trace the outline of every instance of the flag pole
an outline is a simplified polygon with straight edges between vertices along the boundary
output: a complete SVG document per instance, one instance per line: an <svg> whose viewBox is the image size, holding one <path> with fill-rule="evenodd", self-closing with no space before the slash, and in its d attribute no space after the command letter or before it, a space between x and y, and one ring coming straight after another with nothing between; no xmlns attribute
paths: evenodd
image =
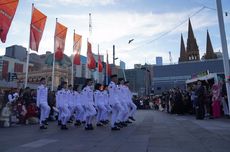
<svg viewBox="0 0 230 152"><path fill-rule="evenodd" d="M26 68L25 84L24 88L25 87L26 88L28 84L28 72L29 64L29 60L30 54L29 56L30 52L30 42L31 36L30 38L31 34L29 34L29 42L27 51L27 55ZM32 9L31 20L32 22L32 16L34 8L34 3L32 3ZM31 22L30 24L30 31L31 29Z"/></svg>
<svg viewBox="0 0 230 152"><path fill-rule="evenodd" d="M55 57L56 49L55 51L56 47L56 43L55 39L56 35L54 33L54 47L53 60L52 74L52 84L51 89L53 92L54 88L54 79L55 65ZM57 24L58 19L56 17L56 24ZM56 31L56 28L55 29ZM55 25L55 26L56 26L56 25Z"/></svg>
<svg viewBox="0 0 230 152"><path fill-rule="evenodd" d="M73 87L74 84L74 57L76 52L74 52L75 44L74 38L75 36L75 30L74 28L73 42L73 49L72 62L72 68L71 75L72 73L71 78L71 83Z"/></svg>
<svg viewBox="0 0 230 152"><path fill-rule="evenodd" d="M87 39L87 47L86 60L86 66L85 70L86 68L85 73L85 77L87 80L88 76L88 69L89 71L88 66L88 37Z"/></svg>
<svg viewBox="0 0 230 152"><path fill-rule="evenodd" d="M106 52L106 85L108 85L108 69L109 71L108 67L108 63L109 65L108 60L108 49Z"/></svg>
<svg viewBox="0 0 230 152"><path fill-rule="evenodd" d="M97 76L98 82L99 83L100 82L99 77L99 73L100 75L99 70L99 55L100 57L99 52L99 43L98 46L98 59L97 57L98 62L97 60L98 66L98 72L97 70L98 74Z"/></svg>
<svg viewBox="0 0 230 152"><path fill-rule="evenodd" d="M223 15L222 5L221 0L216 0L217 10L218 19L220 34L222 48L223 60L224 70L226 86L227 94L228 103L229 107L229 112L230 110L230 83L229 78L230 76L229 61L228 49L226 37L224 22ZM230 115L230 113L227 114Z"/></svg>

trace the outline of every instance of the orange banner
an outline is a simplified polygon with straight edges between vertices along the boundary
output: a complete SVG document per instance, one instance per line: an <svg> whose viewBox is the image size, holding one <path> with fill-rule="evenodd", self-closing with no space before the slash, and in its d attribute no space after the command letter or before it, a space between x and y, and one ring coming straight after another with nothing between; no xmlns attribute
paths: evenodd
<svg viewBox="0 0 230 152"><path fill-rule="evenodd" d="M30 49L38 52L39 44L42 37L46 22L47 16L42 13L37 9L33 6L32 17L31 21L30 34Z"/></svg>
<svg viewBox="0 0 230 152"><path fill-rule="evenodd" d="M98 72L102 72L103 70L103 65L98 51Z"/></svg>
<svg viewBox="0 0 230 152"><path fill-rule="evenodd" d="M55 34L54 39L55 37L55 60L62 60L64 55L64 54L65 42L67 31L67 27L66 27L63 25L57 22L56 25Z"/></svg>
<svg viewBox="0 0 230 152"><path fill-rule="evenodd" d="M74 56L73 57L73 64L78 65L82 64L81 63L80 56L81 50L82 40L82 36L74 33L73 42L74 40L73 52Z"/></svg>
<svg viewBox="0 0 230 152"><path fill-rule="evenodd" d="M87 40L87 64L89 69L95 69L96 67L96 62L93 55L92 50L91 42L90 44Z"/></svg>
<svg viewBox="0 0 230 152"><path fill-rule="evenodd" d="M0 3L0 38L3 43L5 43L9 29L10 27L14 16L18 5L19 0L1 0Z"/></svg>
<svg viewBox="0 0 230 152"><path fill-rule="evenodd" d="M107 51L107 55L106 68L107 72L105 73L109 76L113 75L112 74L111 68L108 60L108 53Z"/></svg>

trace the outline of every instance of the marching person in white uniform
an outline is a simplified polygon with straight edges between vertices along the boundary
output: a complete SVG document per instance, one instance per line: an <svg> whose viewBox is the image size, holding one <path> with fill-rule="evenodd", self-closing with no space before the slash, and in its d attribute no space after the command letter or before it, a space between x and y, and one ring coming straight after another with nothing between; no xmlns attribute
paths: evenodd
<svg viewBox="0 0 230 152"><path fill-rule="evenodd" d="M135 121L134 117L135 111L136 113L137 106L133 103L132 98L132 94L129 88L129 81L127 81L124 83L125 93L126 101L128 104L129 109L130 107L129 114L129 119L132 119L130 120Z"/></svg>
<svg viewBox="0 0 230 152"><path fill-rule="evenodd" d="M66 130L68 129L66 125L71 115L69 108L68 95L67 84L66 82L62 82L62 88L59 92L58 96L55 96L59 98L58 101L59 101L58 105L60 110L61 124L61 130Z"/></svg>
<svg viewBox="0 0 230 152"><path fill-rule="evenodd" d="M102 93L101 89L102 85L98 83L95 86L95 90L94 95L95 103L97 110L97 117L96 122L97 120L97 126L103 126L103 125L105 122L105 120L103 119L106 114L107 110L105 106L103 91Z"/></svg>
<svg viewBox="0 0 230 152"><path fill-rule="evenodd" d="M129 110L127 100L126 102L126 97L124 85L124 80L123 78L119 78L118 81L119 86L118 84L118 89L119 99L120 103L124 110L122 112L121 119L120 117L121 123L125 128L127 125L125 122L129 119L128 118Z"/></svg>
<svg viewBox="0 0 230 152"><path fill-rule="evenodd" d="M109 121L109 117L112 110L112 109L109 103L109 97L108 90L108 86L104 86L103 91L102 91L104 102L103 100L104 104L105 108L106 108L106 112L104 116L103 117L104 122L105 120L104 124L107 124Z"/></svg>
<svg viewBox="0 0 230 152"><path fill-rule="evenodd" d="M84 106L86 119L86 123L85 130L92 130L94 129L92 124L93 118L96 114L96 111L94 107L95 105L93 97L93 91L92 86L93 82L92 79L88 79L87 78L86 83L87 84L82 91L83 98L84 102Z"/></svg>
<svg viewBox="0 0 230 152"><path fill-rule="evenodd" d="M72 122L72 119L71 119L73 115L75 110L74 103L74 93L72 85L70 84L68 87L68 92L67 90L68 96L68 106L70 113L70 120L67 121Z"/></svg>
<svg viewBox="0 0 230 152"><path fill-rule="evenodd" d="M117 75L112 75L111 78L111 82L110 82L108 90L109 90L109 103L112 107L111 125L111 130L120 130L120 127L122 127L120 123L120 119L119 118L122 114L123 109L120 104L118 96L119 95L118 93L118 89L116 84L117 82Z"/></svg>
<svg viewBox="0 0 230 152"><path fill-rule="evenodd" d="M47 119L49 115L50 111L50 107L48 105L48 89L45 85L46 81L45 82L45 78L41 78L40 81L41 85L37 88L37 98L36 103L38 108L39 106L40 110L40 129L47 129L46 124L47 126Z"/></svg>
<svg viewBox="0 0 230 152"><path fill-rule="evenodd" d="M75 86L74 87L74 98L73 96L74 100L75 113L75 117L76 123L75 121L75 126L80 126L82 121L83 121L84 115L84 109L82 103L82 94L78 92L78 85L77 85Z"/></svg>

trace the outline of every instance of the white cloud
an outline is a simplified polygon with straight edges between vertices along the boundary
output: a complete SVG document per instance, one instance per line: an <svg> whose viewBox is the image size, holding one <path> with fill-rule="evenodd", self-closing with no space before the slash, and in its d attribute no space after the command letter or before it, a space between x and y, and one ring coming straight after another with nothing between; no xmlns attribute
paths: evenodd
<svg viewBox="0 0 230 152"><path fill-rule="evenodd" d="M120 11L104 13L92 12L92 20L93 32L92 38L94 51L96 54L96 46L99 42L101 50L101 54L105 54L106 50L112 50L112 45L115 44L117 49L116 53L119 58L127 63L127 67L132 68L134 63L144 63L145 56L149 61L153 62L156 56L163 56L166 62L168 61L168 50L162 47L169 42L164 42L158 43L159 41L146 45L146 43L171 29L187 18L191 12L195 12L199 8L195 8L190 10L181 12L173 12L153 14L152 12L146 13ZM83 35L82 55L86 55L86 40L88 36L88 14L70 13L64 12L60 14L47 14L48 18L43 37L40 44L39 54L45 53L47 51L53 51L53 40L55 19L54 16L58 16L60 22L67 26L68 30L65 51L66 55L71 55L72 51L72 39L73 29L76 29L76 32ZM197 18L192 19L193 29L195 30L216 24L216 19L212 17L208 12L201 12ZM83 5L107 5L116 3L119 0L57 0L55 3L66 5L76 4ZM17 35L21 39L21 31L28 25L27 22L21 23L23 21L15 21L14 28L17 22L17 28L12 29L11 37ZM187 31L187 22L181 26L169 35L173 35ZM47 2L41 2L37 4L44 7L53 7L50 5L51 0ZM136 39L129 46L127 43L130 38ZM24 35L26 35L24 41L26 41L29 34L25 32ZM173 56L174 61L176 61L178 53ZM168 46L170 50L175 48ZM110 62L111 58L112 53L110 53ZM138 49L134 50L137 46ZM179 46L179 40L177 45ZM138 46L143 45L142 47Z"/></svg>
<svg viewBox="0 0 230 152"><path fill-rule="evenodd" d="M116 0L56 0L55 3L60 3L58 4L66 5L75 4L84 6L95 5L105 5L114 4ZM49 0L50 2L54 0Z"/></svg>

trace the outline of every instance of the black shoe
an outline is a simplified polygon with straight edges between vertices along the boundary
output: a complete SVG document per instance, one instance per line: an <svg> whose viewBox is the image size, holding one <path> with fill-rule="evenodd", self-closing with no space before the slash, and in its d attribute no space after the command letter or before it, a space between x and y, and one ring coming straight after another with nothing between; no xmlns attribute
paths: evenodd
<svg viewBox="0 0 230 152"><path fill-rule="evenodd" d="M123 128L123 125L120 123L116 123L114 124L116 127Z"/></svg>
<svg viewBox="0 0 230 152"><path fill-rule="evenodd" d="M41 130L46 129L47 129L47 127L43 125L41 126L40 127Z"/></svg>
<svg viewBox="0 0 230 152"><path fill-rule="evenodd" d="M58 126L61 126L62 124L61 120L58 120Z"/></svg>
<svg viewBox="0 0 230 152"><path fill-rule="evenodd" d="M90 129L90 130L94 130L94 128L92 124L89 125Z"/></svg>
<svg viewBox="0 0 230 152"><path fill-rule="evenodd" d="M43 126L44 125L48 125L48 124L47 120L43 120L45 121L42 121Z"/></svg>
<svg viewBox="0 0 230 152"><path fill-rule="evenodd" d="M68 130L67 126L66 125L62 125L61 128L61 130Z"/></svg>
<svg viewBox="0 0 230 152"><path fill-rule="evenodd" d="M113 131L117 131L121 129L118 127L112 127L111 130Z"/></svg>
<svg viewBox="0 0 230 152"><path fill-rule="evenodd" d="M131 124L132 122L128 120L124 123Z"/></svg>
<svg viewBox="0 0 230 152"><path fill-rule="evenodd" d="M127 123L121 122L121 124L123 127L127 127L129 125L125 124Z"/></svg>
<svg viewBox="0 0 230 152"><path fill-rule="evenodd" d="M104 124L100 123L95 124L99 127L104 126L102 125Z"/></svg>
<svg viewBox="0 0 230 152"><path fill-rule="evenodd" d="M71 120L69 120L68 123L73 123L73 121Z"/></svg>
<svg viewBox="0 0 230 152"><path fill-rule="evenodd" d="M88 124L85 128L85 130L93 130L93 127L92 126Z"/></svg>
<svg viewBox="0 0 230 152"><path fill-rule="evenodd" d="M131 121L136 121L133 117L129 117L129 119L133 120Z"/></svg>
<svg viewBox="0 0 230 152"><path fill-rule="evenodd" d="M81 121L77 120L75 123L75 126L81 126Z"/></svg>

